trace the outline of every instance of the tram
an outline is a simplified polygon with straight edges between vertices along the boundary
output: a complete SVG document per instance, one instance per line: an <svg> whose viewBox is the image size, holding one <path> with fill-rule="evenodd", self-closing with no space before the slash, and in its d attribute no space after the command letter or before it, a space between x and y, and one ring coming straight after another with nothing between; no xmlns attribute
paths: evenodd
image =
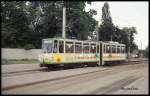
<svg viewBox="0 0 150 96"><path fill-rule="evenodd" d="M124 45L126 44L121 44L117 42L113 42L111 41L107 42L97 41L99 42L93 41L92 41L84 40L86 41L68 39L56 38L48 38L42 40L42 54L39 55L40 68L41 67L49 67L68 66L86 66L84 65L91 66L95 66L105 65L106 62L124 61L127 59L127 55L125 51L126 46Z"/></svg>

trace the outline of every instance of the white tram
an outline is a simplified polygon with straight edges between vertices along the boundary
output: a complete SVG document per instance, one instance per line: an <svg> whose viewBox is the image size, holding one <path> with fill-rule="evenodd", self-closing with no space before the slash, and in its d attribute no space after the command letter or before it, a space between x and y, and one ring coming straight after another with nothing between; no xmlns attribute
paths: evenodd
<svg viewBox="0 0 150 96"><path fill-rule="evenodd" d="M48 38L42 40L42 54L39 55L39 60L41 68L42 67L47 67L66 66L78 66L78 65L82 66L86 65L91 66L98 65L103 65L106 63L104 62L117 61L122 61L126 60L126 55L127 57L125 50L125 45L114 42L106 42L98 41L100 42L88 41L84 41L67 39L57 38Z"/></svg>

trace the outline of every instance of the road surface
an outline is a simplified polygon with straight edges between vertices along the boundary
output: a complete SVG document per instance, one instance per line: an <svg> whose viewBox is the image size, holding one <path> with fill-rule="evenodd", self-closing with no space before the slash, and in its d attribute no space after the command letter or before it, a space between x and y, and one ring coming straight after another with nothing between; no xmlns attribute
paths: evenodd
<svg viewBox="0 0 150 96"><path fill-rule="evenodd" d="M130 65L116 66L108 66L109 70L99 71L87 74L65 78L53 80L48 81L36 84L26 86L22 87L15 88L6 90L2 90L2 94L148 94L148 62L144 62L144 63ZM74 70L74 74L76 72L75 70L78 70L78 73L80 70L78 69L73 69L72 72ZM36 75L32 75L37 79L41 79L40 78L36 78ZM66 74L68 73L64 73L64 75ZM48 73L51 74L51 73L52 72ZM20 82L22 81L17 81Z"/></svg>

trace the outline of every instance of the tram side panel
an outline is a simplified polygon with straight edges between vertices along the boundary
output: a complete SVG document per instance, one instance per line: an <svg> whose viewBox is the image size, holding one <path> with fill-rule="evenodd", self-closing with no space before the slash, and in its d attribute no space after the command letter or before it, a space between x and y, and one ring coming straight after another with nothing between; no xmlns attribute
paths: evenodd
<svg viewBox="0 0 150 96"><path fill-rule="evenodd" d="M93 53L89 54L85 54L75 53L77 54L69 53L54 53L52 54L44 54L43 57L43 63L46 64L52 64L67 63L65 64L70 63L75 63L90 62L98 62L99 60L99 56L100 58L99 54L91 54Z"/></svg>
<svg viewBox="0 0 150 96"><path fill-rule="evenodd" d="M98 63L98 65L104 65L106 61L107 62L112 61L124 60L126 59L126 55L124 51L123 53L117 51L118 50L117 48L119 47L114 47L113 50L115 50L115 52L112 51L112 46L124 46L124 44L119 44L103 42L92 42L84 41L86 42L81 41L65 40L60 40L56 39L56 40L49 39L45 39L45 41L43 41L44 46L46 46L42 48L47 51L40 56L39 60L41 64L41 67L44 66L58 65L58 66L62 64L71 64L87 63L91 63L92 61L92 64ZM49 49L51 49L50 51L49 53ZM123 49L118 49L121 50Z"/></svg>
<svg viewBox="0 0 150 96"><path fill-rule="evenodd" d="M104 65L106 61L107 62L111 62L120 61L124 61L128 58L127 57L125 52L125 46L121 46L121 44L119 45L120 44L116 45L114 44L115 47L114 48L111 46L114 46L108 43L102 43L101 46L102 49L101 52L102 50L101 55L101 65ZM123 47L124 49L122 49Z"/></svg>
<svg viewBox="0 0 150 96"><path fill-rule="evenodd" d="M104 65L103 56L103 43L100 43L100 65Z"/></svg>
<svg viewBox="0 0 150 96"><path fill-rule="evenodd" d="M90 63L94 62L92 63L96 62L95 63L99 62L100 58L100 54L98 52L94 53L96 52L92 53L82 53L84 52L76 53L73 52L69 53L65 53L67 52L66 49L67 48L63 48L65 52L62 51L62 53L47 53L43 54L40 56L40 60L39 60L41 63L41 67L45 67L44 66L46 67L55 65L57 66L65 64L68 64L66 65L71 64L86 63ZM65 42L61 44L65 44L63 46L65 47L66 43L65 45L66 42ZM60 48L56 45L58 49L62 49ZM56 51L58 52L61 50L57 51L59 50ZM55 45L54 43L53 45ZM75 48L74 46L73 48ZM100 50L99 51L100 53Z"/></svg>

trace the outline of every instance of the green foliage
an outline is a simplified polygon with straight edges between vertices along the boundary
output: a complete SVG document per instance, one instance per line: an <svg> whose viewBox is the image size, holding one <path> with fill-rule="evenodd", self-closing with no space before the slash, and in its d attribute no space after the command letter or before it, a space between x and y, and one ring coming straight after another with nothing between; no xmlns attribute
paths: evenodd
<svg viewBox="0 0 150 96"><path fill-rule="evenodd" d="M8 47L13 48L23 48L28 49L37 48L41 48L41 39L46 38L61 37L62 31L62 7L65 6L66 8L66 37L69 38L73 38L73 37L79 40L84 40L88 39L88 36L94 37L93 34L96 35L96 33L94 33L95 28L98 24L98 23L94 18L93 20L93 15L96 15L97 13L95 10L91 9L87 13L85 10L85 5L86 3L91 4L91 2L81 1L83 2L73 1L70 2L66 1L34 1L2 1L1 4L2 32L2 47L4 48ZM109 7L108 3L104 3L104 5L102 9L102 23L99 28L99 40L104 41L109 41L111 40L126 44L127 46L127 50L128 52L129 48L132 53L133 49L137 49L137 45L134 42L134 34L138 34L135 27L126 27L122 29L121 29L113 24L109 9Z"/></svg>
<svg viewBox="0 0 150 96"><path fill-rule="evenodd" d="M149 47L148 45L144 51L144 55L145 57L149 57Z"/></svg>
<svg viewBox="0 0 150 96"><path fill-rule="evenodd" d="M97 21L91 17L96 14L96 11L94 10L90 10L89 12L85 12L84 10L85 6L85 2L81 2L73 1L74 2L69 2L67 6L66 5L67 11L67 37L70 38L75 37L76 39L83 40L87 39L87 38L92 31L94 31L95 27L97 23Z"/></svg>
<svg viewBox="0 0 150 96"><path fill-rule="evenodd" d="M102 21L101 19L102 23L99 28L99 40L102 41L108 41L109 39L109 41L113 39L111 38L115 36L113 36L114 34L114 30L115 28L112 22L112 19L110 15L109 7L108 3L104 3L104 6L102 8Z"/></svg>
<svg viewBox="0 0 150 96"><path fill-rule="evenodd" d="M24 47L24 49L28 50L33 49L35 49L35 46L32 44L26 44Z"/></svg>
<svg viewBox="0 0 150 96"><path fill-rule="evenodd" d="M123 43L126 44L127 48L127 51L133 52L133 51L138 49L138 46L135 44L134 39L134 35L137 34L136 28L134 27L125 27L122 29L122 33L123 31L126 35L126 37L122 36L123 39L121 40L124 40ZM129 49L130 47L130 51Z"/></svg>
<svg viewBox="0 0 150 96"><path fill-rule="evenodd" d="M107 2L105 3L104 4L104 5L102 9L102 23L99 28L99 40L102 41L116 41L121 43L126 44L126 52L131 51L129 52L133 52L133 51L138 49L137 45L134 42L134 35L137 34L136 28L134 27L125 27L121 29L117 26L116 26L113 24L109 9L109 6Z"/></svg>
<svg viewBox="0 0 150 96"><path fill-rule="evenodd" d="M102 23L102 24L106 25L104 24L109 25L113 25L112 20L109 9L109 4L107 2L103 4L105 5L102 7L102 21L101 19Z"/></svg>
<svg viewBox="0 0 150 96"><path fill-rule="evenodd" d="M29 24L27 16L26 16L27 14L24 9L25 3L26 2L18 1L19 2L15 1L10 2L8 1L2 1L1 6L2 10L1 14L2 20L2 47L9 47L13 48L19 45L22 47L23 47L23 45L27 43L31 42L33 41L29 41L30 35L31 30L30 29L28 26Z"/></svg>
<svg viewBox="0 0 150 96"><path fill-rule="evenodd" d="M1 10L2 24L2 47L7 47L14 48L12 47L23 48L27 46L25 45L32 44L36 48L40 48L41 46L41 39L46 38L61 37L62 31L62 9L63 5L65 5L67 9L67 26L66 28L67 30L66 35L67 33L67 38L71 38L74 37L77 39L87 39L88 35L93 31L97 22L96 20L91 17L97 13L96 11L92 9L88 12L85 12L84 7L85 9L85 1L83 2L78 2L74 1L70 2L64 1L65 2L59 1L11 1L13 2L7 1L3 1L1 2L1 6L2 12ZM86 3L90 4L90 1Z"/></svg>
<svg viewBox="0 0 150 96"><path fill-rule="evenodd" d="M4 60L3 58L1 63L3 64L7 64L9 62L5 59Z"/></svg>

